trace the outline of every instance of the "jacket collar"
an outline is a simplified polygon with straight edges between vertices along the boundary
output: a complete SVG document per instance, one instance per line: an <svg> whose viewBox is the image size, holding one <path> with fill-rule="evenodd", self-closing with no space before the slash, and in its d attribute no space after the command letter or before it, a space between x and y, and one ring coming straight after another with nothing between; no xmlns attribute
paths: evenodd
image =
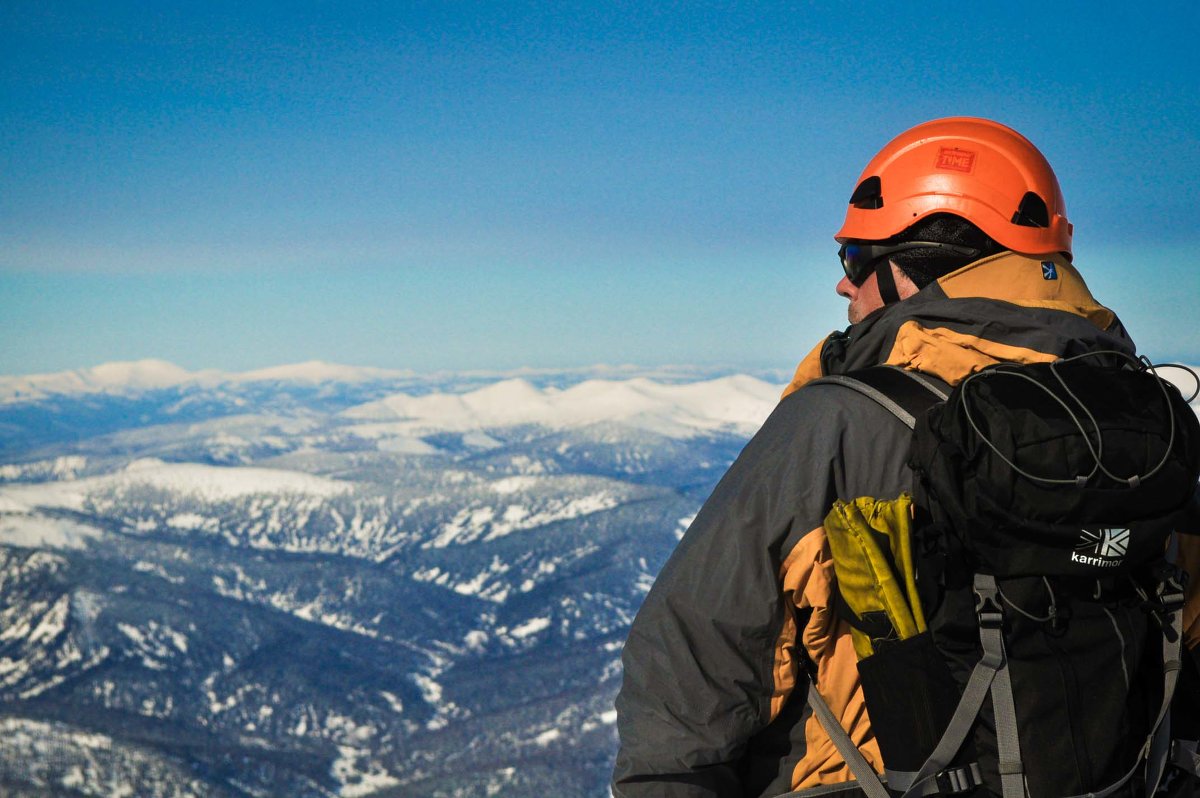
<svg viewBox="0 0 1200 798"><path fill-rule="evenodd" d="M1089 351L1113 350L1132 355L1135 347L1114 313L1096 301L1076 269L1062 256L1040 257L1004 252L975 262L945 276L904 301L883 308L857 324L831 335L801 362L784 396L819 376L842 373L882 363L922 371L954 385L974 371L1002 362L1044 362Z"/></svg>

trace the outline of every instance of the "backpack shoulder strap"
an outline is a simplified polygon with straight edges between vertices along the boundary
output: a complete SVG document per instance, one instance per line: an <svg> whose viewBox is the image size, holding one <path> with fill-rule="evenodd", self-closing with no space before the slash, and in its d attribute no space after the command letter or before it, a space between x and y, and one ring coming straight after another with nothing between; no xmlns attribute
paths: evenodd
<svg viewBox="0 0 1200 798"><path fill-rule="evenodd" d="M890 412L911 429L915 427L916 419L934 405L947 399L948 393L931 378L918 372L906 370L892 366L880 365L850 372L843 375L831 375L815 380L808 384L837 384L854 390L872 399Z"/></svg>
<svg viewBox="0 0 1200 798"><path fill-rule="evenodd" d="M854 390L875 401L911 429L915 427L916 419L932 406L945 400L948 394L931 379L917 373L890 366L881 365L855 371L842 375L832 375L813 380L805 386L822 383L839 385ZM815 682L809 682L808 704L854 776L855 782L868 798L891 795L884 783L889 779L880 777L859 750L818 691ZM834 590L835 599L844 603L840 590ZM909 781L898 788L902 791L912 786ZM847 618L854 613L839 613L839 617ZM975 784L982 780L977 778Z"/></svg>

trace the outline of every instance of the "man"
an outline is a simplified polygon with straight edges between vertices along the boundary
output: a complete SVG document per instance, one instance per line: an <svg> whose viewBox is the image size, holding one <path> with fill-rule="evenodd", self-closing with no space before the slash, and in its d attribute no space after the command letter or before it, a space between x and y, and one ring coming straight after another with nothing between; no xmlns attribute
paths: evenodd
<svg viewBox="0 0 1200 798"><path fill-rule="evenodd" d="M1016 131L984 119L954 118L924 123L898 136L870 161L851 196L844 225L837 235L845 274L836 291L849 301L849 328L824 340L800 364L783 400L717 486L656 581L631 630L624 654L625 678L617 705L621 744L612 788L618 797L777 796L791 791L859 795L848 767L805 701L810 679L872 768L884 772L862 696L848 625L837 616L831 595L833 568L822 522L834 501L866 496L895 497L912 486L913 477L905 462L910 432L876 402L834 384L804 385L819 377L885 363L921 372L949 385L998 362L1045 362L1090 351L1113 350L1132 354L1135 348L1114 313L1096 302L1072 264L1071 230L1056 177L1040 152ZM1187 644L1195 653L1200 626L1194 581L1184 620ZM1196 548L1189 543L1181 554L1186 569L1198 573Z"/></svg>

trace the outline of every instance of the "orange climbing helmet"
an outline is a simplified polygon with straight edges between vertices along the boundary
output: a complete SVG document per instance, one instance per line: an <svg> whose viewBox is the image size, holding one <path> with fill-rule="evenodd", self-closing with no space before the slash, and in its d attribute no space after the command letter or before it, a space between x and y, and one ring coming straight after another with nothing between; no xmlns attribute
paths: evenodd
<svg viewBox="0 0 1200 798"><path fill-rule="evenodd" d="M1047 254L1060 252L1071 258L1072 225L1068 222L1062 193L1052 168L1037 148L1023 136L1002 124L981 118L955 117L922 123L895 137L868 163L850 199L845 222L834 238L841 244L849 240L879 241L893 237L920 219L938 212L954 214L970 221L1007 249L1026 254Z"/></svg>

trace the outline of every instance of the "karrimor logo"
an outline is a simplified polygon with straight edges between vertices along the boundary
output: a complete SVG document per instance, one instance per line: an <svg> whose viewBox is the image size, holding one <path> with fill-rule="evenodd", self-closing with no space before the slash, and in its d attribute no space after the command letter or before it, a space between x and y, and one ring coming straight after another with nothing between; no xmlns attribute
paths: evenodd
<svg viewBox="0 0 1200 798"><path fill-rule="evenodd" d="M1101 528L1094 530L1084 529L1071 557L1072 562L1102 568L1119 566L1127 552L1131 533L1128 528Z"/></svg>
<svg viewBox="0 0 1200 798"><path fill-rule="evenodd" d="M946 169L964 172L969 172L973 170L977 154L972 151L957 148L941 147L938 152L936 168L941 169Z"/></svg>

